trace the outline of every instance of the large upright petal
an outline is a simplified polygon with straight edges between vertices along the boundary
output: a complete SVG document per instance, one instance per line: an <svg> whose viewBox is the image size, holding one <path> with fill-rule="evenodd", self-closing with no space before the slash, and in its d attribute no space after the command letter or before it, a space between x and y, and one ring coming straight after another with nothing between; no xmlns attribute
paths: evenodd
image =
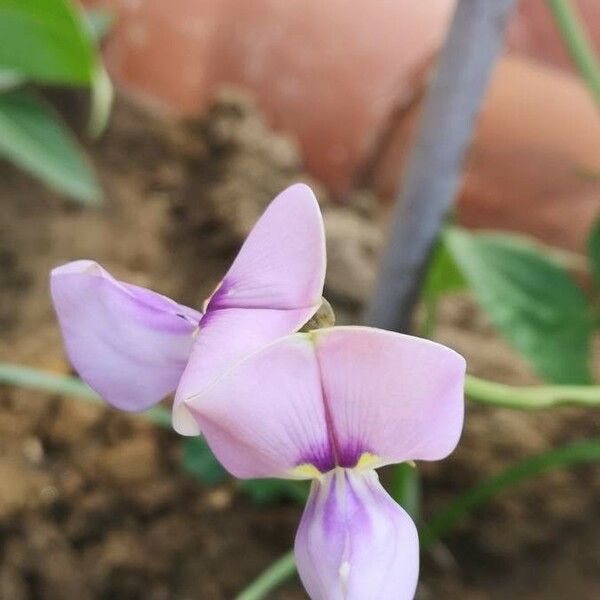
<svg viewBox="0 0 600 600"><path fill-rule="evenodd" d="M280 193L270 204L252 229L222 282L208 304L207 311L228 308L261 308L291 310L305 309L309 318L320 304L325 276L326 260L324 227L318 203L311 189L303 184L295 184Z"/></svg>
<svg viewBox="0 0 600 600"><path fill-rule="evenodd" d="M290 187L276 197L253 228L228 272L208 303L191 357L176 394L173 416L173 426L180 434L197 436L201 430L186 405L199 401L201 392L231 365L274 340L298 330L315 313L321 301L326 264L323 224L318 204L310 188L301 183Z"/></svg>
<svg viewBox="0 0 600 600"><path fill-rule="evenodd" d="M320 368L324 399L328 403L332 418L332 427L339 442L339 456L342 466L352 466L361 453L370 452L375 466L412 460L438 460L450 454L457 444L462 431L464 412L464 388L465 364L463 357L443 345L420 338L367 327L342 327L317 330L311 333Z"/></svg>
<svg viewBox="0 0 600 600"><path fill-rule="evenodd" d="M453 351L438 344L404 335L363 327L338 327L290 336L277 341L234 366L209 388L189 401L188 405L217 456L230 471L241 477L282 476L310 474L309 464L323 473L338 465L343 467L372 466L415 459L434 460L447 455L456 445L462 429L463 405L464 360Z"/></svg>
<svg viewBox="0 0 600 600"><path fill-rule="evenodd" d="M201 314L152 291L117 281L97 263L87 260L79 260L54 269L50 278L52 297L70 360L81 377L109 403L123 410L137 411L146 409L174 390L184 369L192 347L193 339Z"/></svg>
<svg viewBox="0 0 600 600"><path fill-rule="evenodd" d="M297 533L295 547L296 562L301 579L312 600L411 600L414 596L419 572L419 544L416 529L408 514L388 495L379 482L375 470L358 471L337 468L315 481Z"/></svg>

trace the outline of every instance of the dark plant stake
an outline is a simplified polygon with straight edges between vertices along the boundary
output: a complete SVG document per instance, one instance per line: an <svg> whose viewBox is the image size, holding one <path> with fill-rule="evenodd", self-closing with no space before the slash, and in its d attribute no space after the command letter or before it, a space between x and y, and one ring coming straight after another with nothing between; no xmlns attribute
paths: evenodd
<svg viewBox="0 0 600 600"><path fill-rule="evenodd" d="M424 111L416 141L409 158L402 189L399 193L388 244L380 269L377 286L366 315L366 322L370 325L398 331L407 331L410 326L411 315L430 253L455 198L462 171L465 155L471 141L475 123L493 67L502 48L507 21L516 0L459 0L446 43L433 81L425 101Z"/></svg>

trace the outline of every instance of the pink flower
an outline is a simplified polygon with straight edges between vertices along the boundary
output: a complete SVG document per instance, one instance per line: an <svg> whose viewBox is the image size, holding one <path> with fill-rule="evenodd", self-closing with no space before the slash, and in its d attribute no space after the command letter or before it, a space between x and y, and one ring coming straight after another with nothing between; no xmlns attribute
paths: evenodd
<svg viewBox="0 0 600 600"><path fill-rule="evenodd" d="M231 473L240 478L282 477L313 479L310 496L297 533L295 546L296 562L302 580L312 600L407 600L413 598L418 578L419 546L416 528L408 515L384 490L374 469L387 464L415 460L436 460L446 457L457 445L463 425L465 361L460 355L441 345L414 337L363 327L339 327L292 335L278 340L242 361L202 393L185 401L216 456Z"/></svg>
<svg viewBox="0 0 600 600"><path fill-rule="evenodd" d="M145 410L176 389L173 424L180 433L194 435L199 433L196 421L190 417L184 402L200 392L227 368L251 352L280 337L296 331L314 314L320 304L326 265L323 224L318 204L310 188L299 183L285 190L271 203L250 233L228 272L201 311L187 307L152 291L116 280L98 264L89 260L78 260L54 269L51 274L51 293L70 360L83 380L115 407L130 411Z"/></svg>

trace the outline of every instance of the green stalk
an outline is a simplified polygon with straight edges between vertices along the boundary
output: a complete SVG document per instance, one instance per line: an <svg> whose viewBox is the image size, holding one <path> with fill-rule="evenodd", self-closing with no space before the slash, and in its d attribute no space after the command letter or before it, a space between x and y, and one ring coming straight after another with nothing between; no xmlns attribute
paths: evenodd
<svg viewBox="0 0 600 600"><path fill-rule="evenodd" d="M411 517L415 523L419 523L421 517L420 513L421 497L421 481L416 465L405 462L394 466L389 490L390 494L398 504L404 508Z"/></svg>
<svg viewBox="0 0 600 600"><path fill-rule="evenodd" d="M271 591L275 589L289 578L295 573L296 569L293 550L290 550L280 558L269 566L266 570L236 597L235 600L262 600Z"/></svg>
<svg viewBox="0 0 600 600"><path fill-rule="evenodd" d="M499 474L468 490L459 496L444 509L432 518L430 522L421 532L421 549L426 550L438 539L444 535L462 518L498 494L524 481L538 476L548 471L578 463L594 462L600 460L600 438L592 440L581 441L527 458L511 466Z"/></svg>
<svg viewBox="0 0 600 600"><path fill-rule="evenodd" d="M561 406L581 406L595 408L600 407L600 386L559 385L513 386L493 382L467 375L465 382L465 393L468 398L479 403L520 410L546 409Z"/></svg>
<svg viewBox="0 0 600 600"><path fill-rule="evenodd" d="M73 396L77 396L91 402L98 404L104 404L103 399L80 379L70 376L58 374L16 364L0 362L0 384L11 385L39 390L51 393ZM171 427L171 413L166 407L156 406L139 414L167 429Z"/></svg>
<svg viewBox="0 0 600 600"><path fill-rule="evenodd" d="M600 66L593 47L581 18L573 4L568 0L548 0L548 5L558 27L572 59L589 88L596 102L600 108Z"/></svg>

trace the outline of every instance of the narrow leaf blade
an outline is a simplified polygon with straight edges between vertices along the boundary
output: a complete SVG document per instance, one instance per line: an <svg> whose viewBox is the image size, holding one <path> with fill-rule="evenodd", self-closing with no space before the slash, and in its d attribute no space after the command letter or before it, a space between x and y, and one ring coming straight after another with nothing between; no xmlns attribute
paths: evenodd
<svg viewBox="0 0 600 600"><path fill-rule="evenodd" d="M454 259L460 267L476 297L494 324L513 345L544 378L554 383L588 384L591 380L588 363L589 359L592 322L584 295L562 266L539 247L519 237L494 233L473 233L453 227L444 238Z"/></svg>
<svg viewBox="0 0 600 600"><path fill-rule="evenodd" d="M90 84L97 67L98 61L92 39L82 16L70 0L0 0L0 68L13 70L26 78L39 82L60 84L83 85Z"/></svg>
<svg viewBox="0 0 600 600"><path fill-rule="evenodd" d="M35 96L21 91L16 91L0 95L0 156L10 160L54 189L87 204L97 204L101 198L101 191L94 175L85 158L83 150L47 104Z"/></svg>

